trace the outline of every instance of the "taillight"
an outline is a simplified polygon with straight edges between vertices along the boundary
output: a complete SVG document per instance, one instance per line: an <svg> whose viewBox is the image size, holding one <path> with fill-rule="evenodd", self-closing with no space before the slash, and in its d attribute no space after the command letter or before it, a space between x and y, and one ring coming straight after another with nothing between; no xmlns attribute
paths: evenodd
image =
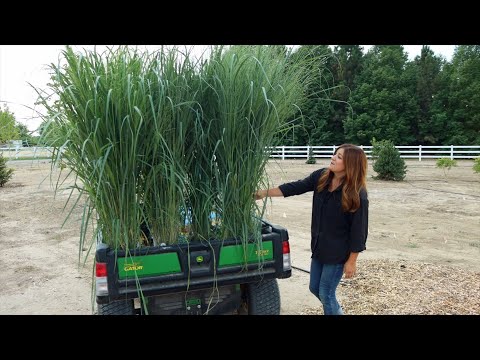
<svg viewBox="0 0 480 360"><path fill-rule="evenodd" d="M290 252L289 242L287 241L283 241L282 246L282 253L285 254L291 253Z"/></svg>
<svg viewBox="0 0 480 360"><path fill-rule="evenodd" d="M108 290L107 269L107 264L105 263L96 263L96 295L99 296L107 296L108 294Z"/></svg>
<svg viewBox="0 0 480 360"><path fill-rule="evenodd" d="M105 263L96 263L96 277L106 277L107 275L107 264Z"/></svg>
<svg viewBox="0 0 480 360"><path fill-rule="evenodd" d="M291 264L290 253L290 249L288 239L287 241L283 241L282 245L283 261L283 271L287 271L291 270Z"/></svg>

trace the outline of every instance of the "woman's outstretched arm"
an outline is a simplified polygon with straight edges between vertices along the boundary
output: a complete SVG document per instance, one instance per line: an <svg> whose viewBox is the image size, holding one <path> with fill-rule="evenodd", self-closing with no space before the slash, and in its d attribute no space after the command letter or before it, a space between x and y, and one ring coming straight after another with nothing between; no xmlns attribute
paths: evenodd
<svg viewBox="0 0 480 360"><path fill-rule="evenodd" d="M264 190L258 190L255 195L255 200L260 200L266 197L280 197L284 196L282 192L279 187L275 187L277 188L272 188Z"/></svg>

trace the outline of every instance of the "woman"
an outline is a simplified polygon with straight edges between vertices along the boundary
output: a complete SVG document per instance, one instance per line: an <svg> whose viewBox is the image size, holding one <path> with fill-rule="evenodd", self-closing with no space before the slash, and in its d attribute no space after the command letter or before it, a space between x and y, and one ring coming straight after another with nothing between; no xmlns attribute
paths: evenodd
<svg viewBox="0 0 480 360"><path fill-rule="evenodd" d="M362 149L352 144L343 144L336 149L328 168L319 169L311 174L305 179L285 184L266 190L259 190L256 194L256 201L268 197L287 197L313 191L313 199L311 229L311 244L312 258L310 276L310 290L322 303L325 315L342 315L343 311L336 298L336 289L344 272L347 279L354 276L356 269L356 261L359 253L366 249L365 245L368 233L368 200L366 186L367 158Z"/></svg>

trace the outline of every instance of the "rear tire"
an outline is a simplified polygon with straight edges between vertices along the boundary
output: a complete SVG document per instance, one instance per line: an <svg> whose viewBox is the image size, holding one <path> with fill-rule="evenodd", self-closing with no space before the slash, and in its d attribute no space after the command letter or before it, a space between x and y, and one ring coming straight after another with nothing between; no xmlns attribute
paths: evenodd
<svg viewBox="0 0 480 360"><path fill-rule="evenodd" d="M121 300L119 301L115 301L110 303L102 304L98 304L98 315L134 315L135 313L133 300Z"/></svg>
<svg viewBox="0 0 480 360"><path fill-rule="evenodd" d="M280 294L278 286L277 279L268 279L270 280L265 280L255 283L251 283L247 285L247 297L248 315L280 315Z"/></svg>

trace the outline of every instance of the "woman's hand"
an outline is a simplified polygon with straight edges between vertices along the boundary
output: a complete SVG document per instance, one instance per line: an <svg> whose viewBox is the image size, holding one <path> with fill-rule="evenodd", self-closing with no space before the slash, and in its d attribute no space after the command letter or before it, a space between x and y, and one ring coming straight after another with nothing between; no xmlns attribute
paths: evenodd
<svg viewBox="0 0 480 360"><path fill-rule="evenodd" d="M345 278L351 278L355 275L356 271L356 262L348 261L344 264L344 270Z"/></svg>
<svg viewBox="0 0 480 360"><path fill-rule="evenodd" d="M273 188L262 190L258 190L254 195L255 200L260 200L266 197L279 197L283 196L283 194L279 187L275 187L277 188Z"/></svg>
<svg viewBox="0 0 480 360"><path fill-rule="evenodd" d="M259 200L263 199L266 195L267 190L258 190L254 195L255 200Z"/></svg>

